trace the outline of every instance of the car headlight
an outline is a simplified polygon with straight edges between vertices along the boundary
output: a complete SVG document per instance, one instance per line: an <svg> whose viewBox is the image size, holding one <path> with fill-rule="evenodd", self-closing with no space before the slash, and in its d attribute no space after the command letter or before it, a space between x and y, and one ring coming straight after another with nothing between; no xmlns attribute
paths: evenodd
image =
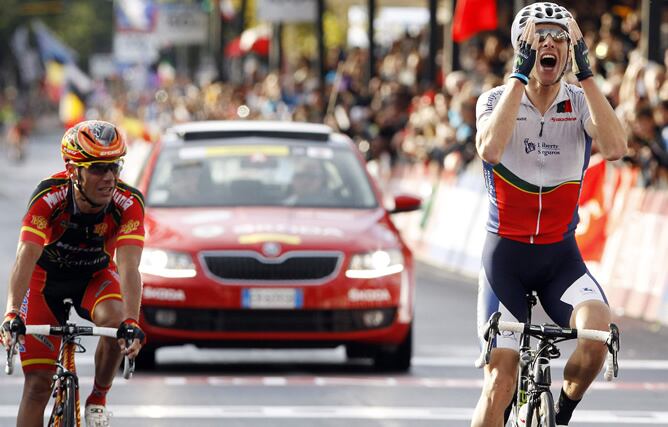
<svg viewBox="0 0 668 427"><path fill-rule="evenodd" d="M139 267L139 272L167 278L188 278L196 276L195 266L191 256L186 253L156 249L144 248Z"/></svg>
<svg viewBox="0 0 668 427"><path fill-rule="evenodd" d="M404 270L404 260L401 251L396 248L391 250L377 250L377 251L354 255L351 259L349 267L346 273L346 277L362 279L377 278L401 272Z"/></svg>

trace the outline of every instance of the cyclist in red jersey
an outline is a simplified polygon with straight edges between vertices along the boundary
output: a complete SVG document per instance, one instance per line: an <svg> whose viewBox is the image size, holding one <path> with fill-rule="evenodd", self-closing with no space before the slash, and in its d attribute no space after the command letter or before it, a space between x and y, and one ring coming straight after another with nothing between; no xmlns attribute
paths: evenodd
<svg viewBox="0 0 668 427"><path fill-rule="evenodd" d="M476 148L482 159L490 203L488 230L479 282L478 307L478 325L482 327L493 311L502 312L502 320L523 321L526 316L526 293L536 291L545 311L559 326L608 330L611 314L603 291L586 268L574 239L579 191L593 143L607 160L617 160L626 153L627 144L622 126L594 80L583 35L569 12L558 4L542 2L525 6L515 17L511 31L515 60L513 72L505 85L486 92L478 99ZM501 427L504 422L504 413L515 393L518 364L518 336L506 334L495 339L490 362L485 368L483 389L472 419L472 427ZM564 368L564 383L556 407L556 425L568 425L573 411L604 363L606 349L603 344L585 340L579 342ZM561 80L571 63L580 88Z"/></svg>
<svg viewBox="0 0 668 427"><path fill-rule="evenodd" d="M138 268L144 241L144 209L142 193L119 180L119 175L127 149L124 137L112 123L92 120L79 123L65 132L61 144L61 152L66 169L42 181L32 196L22 225L16 259L10 278L6 315L0 331L3 343L10 343L10 330L18 332L19 350L26 381L16 423L21 426L42 426L43 413L50 396L50 387L59 345L59 338L21 334L27 324L58 324L63 321L62 302L64 298L72 298L77 314L99 326L119 327L119 339L100 338L95 355L95 380L93 389L86 401L85 421L87 426L107 426L106 397L123 355L135 358L146 338L137 322L141 297L141 280Z"/></svg>

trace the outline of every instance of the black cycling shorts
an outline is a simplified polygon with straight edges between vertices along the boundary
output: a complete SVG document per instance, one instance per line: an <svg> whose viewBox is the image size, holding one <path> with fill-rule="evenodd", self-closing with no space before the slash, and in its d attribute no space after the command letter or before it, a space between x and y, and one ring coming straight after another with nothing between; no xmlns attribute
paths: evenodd
<svg viewBox="0 0 668 427"><path fill-rule="evenodd" d="M560 242L549 244L529 244L500 237L488 232L484 246L479 281L477 316L478 329L482 346L484 342L480 333L491 315L498 310L502 313L501 320L523 322L527 320L527 294L532 290L536 291L542 307L555 324L568 328L573 308L584 301L597 300L608 304L603 290L587 269L576 243L575 237L570 237ZM518 349L519 334L504 333L496 338L496 347Z"/></svg>

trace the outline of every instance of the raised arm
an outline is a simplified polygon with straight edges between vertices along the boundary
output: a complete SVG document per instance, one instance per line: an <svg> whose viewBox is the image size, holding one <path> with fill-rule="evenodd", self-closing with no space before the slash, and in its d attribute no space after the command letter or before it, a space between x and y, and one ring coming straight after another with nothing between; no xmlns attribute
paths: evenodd
<svg viewBox="0 0 668 427"><path fill-rule="evenodd" d="M535 35L535 24L531 18L527 23L518 41L516 49L513 72L500 99L491 112L490 100L483 100L487 105L481 106L485 109L478 119L478 127L476 137L476 148L478 153L483 160L491 164L496 164L500 162L504 151L511 138L515 125L525 87L529 80L529 75L535 63L538 44L538 39Z"/></svg>
<svg viewBox="0 0 668 427"><path fill-rule="evenodd" d="M491 114L485 119L479 120L476 138L476 148L478 153L483 160L491 164L498 164L502 157L504 151L511 138L516 122L521 100L524 93L524 84L516 79L510 79L506 86L506 89Z"/></svg>
<svg viewBox="0 0 668 427"><path fill-rule="evenodd" d="M589 110L591 116L584 125L587 132L596 143L602 156L608 160L616 160L624 156L627 151L627 145L626 134L622 125L611 106L592 77L593 75L589 66L588 51L584 38L575 20L571 19L569 23L569 30L571 38L574 42L572 47L573 65L574 71L582 87Z"/></svg>

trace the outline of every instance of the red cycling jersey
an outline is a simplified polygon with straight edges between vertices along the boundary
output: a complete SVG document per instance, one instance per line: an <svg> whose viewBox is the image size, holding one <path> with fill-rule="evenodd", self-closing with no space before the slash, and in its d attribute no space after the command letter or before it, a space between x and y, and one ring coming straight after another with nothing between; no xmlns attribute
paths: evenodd
<svg viewBox="0 0 668 427"><path fill-rule="evenodd" d="M144 236L144 204L141 192L120 181L116 186L112 200L104 210L95 214L86 214L79 212L73 200L72 185L64 170L42 181L34 192L22 224L20 240L44 245L44 250L37 264L48 273L50 277L69 278L83 278L108 267L114 267L113 256L116 248L123 245L134 245L143 246Z"/></svg>

